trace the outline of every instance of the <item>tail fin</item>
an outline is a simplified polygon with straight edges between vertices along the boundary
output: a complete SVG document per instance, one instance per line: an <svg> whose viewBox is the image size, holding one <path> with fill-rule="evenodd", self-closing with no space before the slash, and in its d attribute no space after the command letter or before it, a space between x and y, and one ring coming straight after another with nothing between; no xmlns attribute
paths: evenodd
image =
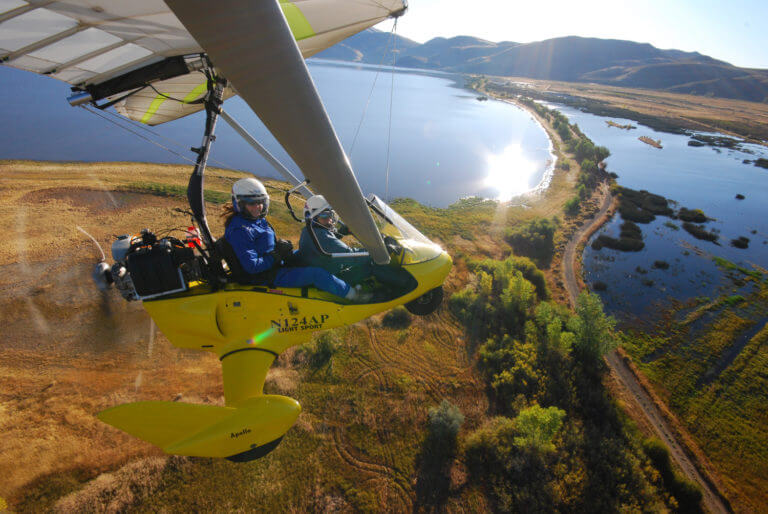
<svg viewBox="0 0 768 514"><path fill-rule="evenodd" d="M293 399L275 395L263 395L240 402L238 408L156 401L139 402L116 406L97 414L102 421L162 448L167 453L178 455L227 458L237 461L248 461L263 456L276 447L282 437L293 424L301 411L300 405Z"/></svg>

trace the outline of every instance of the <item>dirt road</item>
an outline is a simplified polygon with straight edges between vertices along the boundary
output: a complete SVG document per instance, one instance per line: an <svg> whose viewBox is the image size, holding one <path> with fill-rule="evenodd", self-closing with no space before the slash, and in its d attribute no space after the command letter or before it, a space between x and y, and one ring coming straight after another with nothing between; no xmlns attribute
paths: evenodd
<svg viewBox="0 0 768 514"><path fill-rule="evenodd" d="M579 255L577 255L577 251L590 235L596 231L607 219L608 213L613 204L612 197L609 193L609 187L607 183L602 183L598 193L602 198L600 209L590 221L586 223L576 231L566 246L563 261L563 276L570 303L573 307L583 284L581 280L577 275L577 267L580 263Z"/></svg>
<svg viewBox="0 0 768 514"><path fill-rule="evenodd" d="M615 351L606 356L606 361L618 384L634 402L636 411L641 412L657 435L668 447L672 458L688 479L698 484L703 492L703 506L710 513L726 513L730 511L722 500L714 487L703 475L689 457L683 444L678 440L666 419L631 369ZM600 209L593 219L578 230L567 244L563 260L563 278L571 305L575 305L575 301L582 287L582 281L577 275L577 268L580 263L580 253L577 252L591 235L605 222L613 202L608 190L607 184L603 184L601 192L603 198Z"/></svg>

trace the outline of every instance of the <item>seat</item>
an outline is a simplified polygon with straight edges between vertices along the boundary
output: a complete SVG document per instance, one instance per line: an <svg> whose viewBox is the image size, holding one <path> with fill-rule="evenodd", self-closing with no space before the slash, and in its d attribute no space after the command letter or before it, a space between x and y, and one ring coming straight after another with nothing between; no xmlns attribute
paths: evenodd
<svg viewBox="0 0 768 514"><path fill-rule="evenodd" d="M241 284L258 285L267 285L271 280L263 273L254 275L246 272L240 262L231 245L224 236L214 241L214 248L217 259L222 259L226 262L229 272L223 271L222 272L228 282L236 282Z"/></svg>

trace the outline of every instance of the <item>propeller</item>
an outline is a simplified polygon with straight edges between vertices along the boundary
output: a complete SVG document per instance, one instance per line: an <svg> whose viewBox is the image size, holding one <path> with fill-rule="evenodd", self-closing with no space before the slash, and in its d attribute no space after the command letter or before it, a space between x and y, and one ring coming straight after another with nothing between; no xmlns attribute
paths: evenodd
<svg viewBox="0 0 768 514"><path fill-rule="evenodd" d="M105 292L109 289L113 281L111 273L111 268L106 261L106 256L101 246L95 238L80 226L76 226L76 228L90 239L98 250L100 255L100 259L94 267L91 276L96 286L100 291Z"/></svg>

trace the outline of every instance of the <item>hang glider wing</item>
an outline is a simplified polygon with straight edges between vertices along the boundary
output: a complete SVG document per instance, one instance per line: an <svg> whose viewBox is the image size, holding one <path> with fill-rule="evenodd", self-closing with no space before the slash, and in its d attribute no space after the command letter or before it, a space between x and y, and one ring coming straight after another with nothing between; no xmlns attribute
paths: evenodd
<svg viewBox="0 0 768 514"><path fill-rule="evenodd" d="M106 83L127 73L154 65L164 65L180 56L200 55L204 50L162 0L73 0L61 1L39 0L0 0L0 63L13 67L53 77L83 89ZM280 0L279 4L303 57L307 58L350 36L383 20L404 7L402 0ZM117 102L115 106L120 114L149 125L156 125L200 111L203 105L194 102L205 94L205 77L191 66L187 69L177 69L181 76L148 80L153 87L143 87L143 81L138 80L138 87L102 97L108 100L120 99L126 92L135 91L132 95ZM215 3L210 1L205 8L206 12L222 9ZM236 93L231 89L227 89L225 99ZM263 0L251 0L240 3L258 3ZM169 97L183 101L169 101Z"/></svg>
<svg viewBox="0 0 768 514"><path fill-rule="evenodd" d="M324 194L378 263L386 263L390 259L346 157L310 77L304 59L345 38L404 10L405 0L167 0L66 0L0 0L0 63L58 78L86 92L89 99L112 101L120 114L152 126L199 111L206 91L202 54L206 54L231 85L224 97L239 93L290 155L317 192Z"/></svg>

